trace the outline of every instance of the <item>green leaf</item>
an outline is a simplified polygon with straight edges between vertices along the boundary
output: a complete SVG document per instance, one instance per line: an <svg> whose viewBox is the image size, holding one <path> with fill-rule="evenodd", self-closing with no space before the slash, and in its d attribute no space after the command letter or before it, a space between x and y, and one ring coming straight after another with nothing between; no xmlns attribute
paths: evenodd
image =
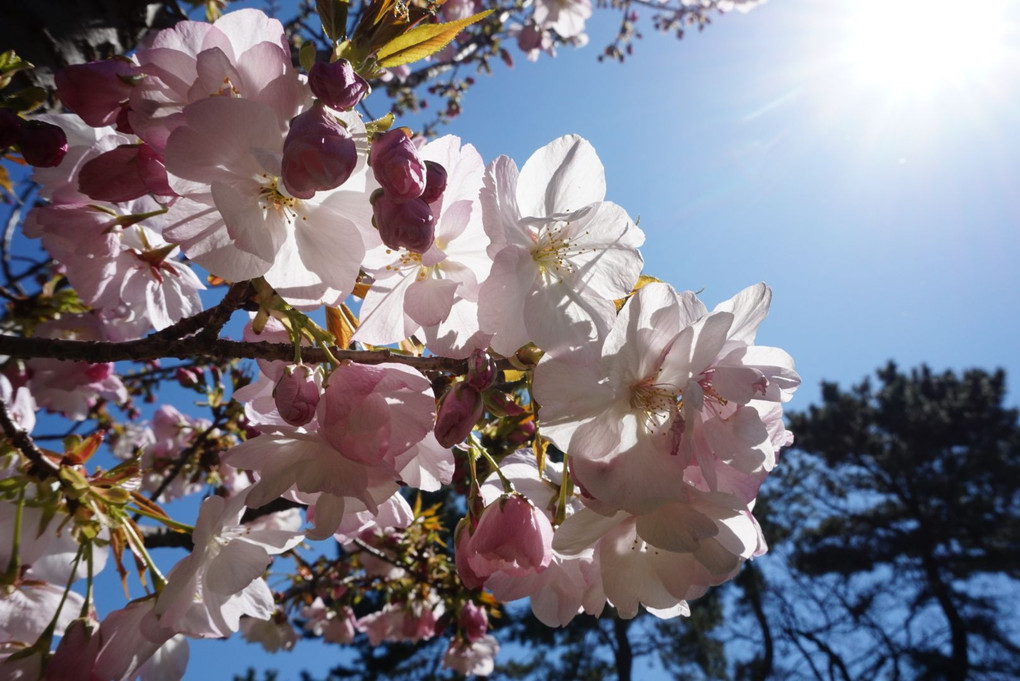
<svg viewBox="0 0 1020 681"><path fill-rule="evenodd" d="M316 6L324 31L328 38L334 42L346 36L346 27L349 4L348 0L316 0Z"/></svg>
<svg viewBox="0 0 1020 681"><path fill-rule="evenodd" d="M386 68L412 63L436 53L452 41L464 28L485 18L495 10L490 9L464 19L441 24L428 24L418 26L390 41L376 52L379 66Z"/></svg>
<svg viewBox="0 0 1020 681"><path fill-rule="evenodd" d="M47 99L47 92L43 88L35 86L30 86L15 93L4 99L4 106L17 112L28 113L42 105Z"/></svg>
<svg viewBox="0 0 1020 681"><path fill-rule="evenodd" d="M387 131L393 124L395 120L395 115L391 112L378 119L366 123L366 129L370 138L373 138L377 135Z"/></svg>
<svg viewBox="0 0 1020 681"><path fill-rule="evenodd" d="M18 71L34 68L33 64L18 57L14 50L10 50L0 53L0 74L5 75L10 75Z"/></svg>
<svg viewBox="0 0 1020 681"><path fill-rule="evenodd" d="M306 41L301 44L299 51L299 61L302 68L308 73L314 65L316 57L316 50L314 42L310 41Z"/></svg>

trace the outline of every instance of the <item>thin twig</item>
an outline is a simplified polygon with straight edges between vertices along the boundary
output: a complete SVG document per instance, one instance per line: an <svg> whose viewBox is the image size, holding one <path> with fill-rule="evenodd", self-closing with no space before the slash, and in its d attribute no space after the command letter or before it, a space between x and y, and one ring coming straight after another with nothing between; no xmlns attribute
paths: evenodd
<svg viewBox="0 0 1020 681"><path fill-rule="evenodd" d="M219 304L180 321L158 332L152 334L147 338L165 340L176 340L200 331L203 336L215 338L219 331L228 320L233 312L241 307L252 289L248 281L231 285L224 297Z"/></svg>
<svg viewBox="0 0 1020 681"><path fill-rule="evenodd" d="M0 399L0 426L11 443L28 458L32 465L30 472L43 476L47 476L55 470L55 466L35 443L31 436L17 425L14 421L6 403Z"/></svg>

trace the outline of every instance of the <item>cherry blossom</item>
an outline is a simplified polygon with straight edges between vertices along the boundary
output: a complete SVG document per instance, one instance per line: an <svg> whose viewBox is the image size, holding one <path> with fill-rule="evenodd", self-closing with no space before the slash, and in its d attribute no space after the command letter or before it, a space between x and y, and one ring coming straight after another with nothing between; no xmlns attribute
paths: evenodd
<svg viewBox="0 0 1020 681"><path fill-rule="evenodd" d="M238 630L241 615L267 619L274 611L272 595L262 576L273 555L287 551L301 541L302 536L285 530L263 530L246 527L240 523L247 494L242 493L229 500L214 496L204 500L192 537L195 547L191 554L179 562L169 573L167 586L161 591L154 608L161 626L197 637L224 637Z"/></svg>
<svg viewBox="0 0 1020 681"><path fill-rule="evenodd" d="M354 338L371 344L388 344L419 334L431 350L456 357L466 356L473 348L487 345L488 337L479 337L476 307L479 285L489 274L491 261L486 252L488 241L482 226L478 193L482 185L483 162L472 145L463 145L458 137L445 136L421 147L420 156L425 162L434 161L447 170L447 182L440 201L431 206L436 222L434 243L424 254L380 246L366 253L366 268L375 280L361 307L361 324Z"/></svg>
<svg viewBox="0 0 1020 681"><path fill-rule="evenodd" d="M587 344L607 333L615 313L613 300L627 296L640 273L642 259L637 250L645 238L620 206L604 201L605 183L603 167L591 144L574 134L556 139L532 155L520 171L512 160L502 155L487 167L482 195L485 228L491 240L492 270L479 292L479 319L482 330L493 334L492 349L508 356L530 341L552 355Z"/></svg>
<svg viewBox="0 0 1020 681"><path fill-rule="evenodd" d="M224 15L212 24L188 21L178 23L174 28L158 32L147 45L142 46L135 55L140 70L145 76L131 91L129 121L134 132L156 149L164 149L171 132L183 123L183 110L189 103L225 94L271 105L281 116L280 123L284 124L308 97L291 65L289 47L281 23L256 10L238 10Z"/></svg>
<svg viewBox="0 0 1020 681"><path fill-rule="evenodd" d="M367 197L370 192L363 153L349 179L336 190L315 193L311 199L298 199L287 193L280 180L286 130L281 124L277 111L271 107L246 99L213 97L193 103L182 112L183 122L167 141L166 160L172 188L181 195L168 212L163 237L180 244L185 254L218 276L234 282L262 276L285 298L298 305L340 302L353 287L367 244L374 245L378 237L370 229L371 215ZM364 140L364 129L356 113L338 114L355 140Z"/></svg>

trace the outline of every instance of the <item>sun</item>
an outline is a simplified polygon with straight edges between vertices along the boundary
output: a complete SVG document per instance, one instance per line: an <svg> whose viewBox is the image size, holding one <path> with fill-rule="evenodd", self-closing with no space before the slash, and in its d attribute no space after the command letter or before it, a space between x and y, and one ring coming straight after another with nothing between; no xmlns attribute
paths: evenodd
<svg viewBox="0 0 1020 681"><path fill-rule="evenodd" d="M1006 11L1007 0L983 0L971 2L956 0L858 0L854 5L845 57L854 77L863 83L887 86L892 93L906 96L930 94L986 77L1005 57Z"/></svg>

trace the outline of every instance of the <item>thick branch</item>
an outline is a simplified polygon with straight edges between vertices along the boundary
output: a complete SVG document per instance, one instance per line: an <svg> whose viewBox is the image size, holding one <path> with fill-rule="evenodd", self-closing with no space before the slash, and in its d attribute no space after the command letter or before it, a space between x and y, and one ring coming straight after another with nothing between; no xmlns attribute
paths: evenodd
<svg viewBox="0 0 1020 681"><path fill-rule="evenodd" d="M0 335L0 354L18 358L31 358L36 357L96 363L124 361L150 361L163 358L191 359L204 358L217 360L254 359L293 361L294 350L292 345L266 342L242 342L197 336L180 339L165 339L153 336L134 341L122 342L84 341ZM466 372L467 360L433 357L419 357L403 355L388 349L369 351L358 351L331 349L332 355L338 359L366 364L398 363L423 371L440 371L460 374ZM326 352L319 348L301 348L302 360L307 363L323 363L327 361Z"/></svg>

